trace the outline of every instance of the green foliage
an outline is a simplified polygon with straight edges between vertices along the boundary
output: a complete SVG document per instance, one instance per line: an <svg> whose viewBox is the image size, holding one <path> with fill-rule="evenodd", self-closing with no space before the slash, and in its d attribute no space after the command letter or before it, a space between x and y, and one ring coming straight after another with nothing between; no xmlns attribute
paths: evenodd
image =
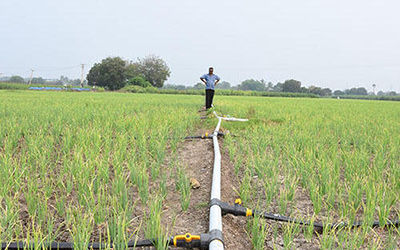
<svg viewBox="0 0 400 250"><path fill-rule="evenodd" d="M301 82L296 80L290 79L292 80L286 80L282 85L282 91L285 92L289 92L298 93L302 91L301 88Z"/></svg>
<svg viewBox="0 0 400 250"><path fill-rule="evenodd" d="M308 89L308 92L311 93L321 96L331 96L332 94L332 93L331 89L327 88L322 88L314 86L310 86Z"/></svg>
<svg viewBox="0 0 400 250"><path fill-rule="evenodd" d="M238 90L242 90L247 91L249 90L254 91L264 91L266 88L265 83L262 81L260 81L252 79L249 79L244 81L239 85L237 86Z"/></svg>
<svg viewBox="0 0 400 250"><path fill-rule="evenodd" d="M24 78L23 78L20 76L12 76L9 80L9 82L14 83L23 83L25 82Z"/></svg>
<svg viewBox="0 0 400 250"><path fill-rule="evenodd" d="M153 85L155 87L161 88L170 75L170 70L165 61L159 57L158 57L154 55L150 55L142 59L139 58L137 63L135 63L133 67L137 69L137 72Z"/></svg>
<svg viewBox="0 0 400 250"><path fill-rule="evenodd" d="M193 89L200 90L204 90L205 88L205 84L203 83L199 83L201 82L197 83L193 86Z"/></svg>
<svg viewBox="0 0 400 250"><path fill-rule="evenodd" d="M389 96L377 95L378 96L372 95L366 95L368 96L362 95L342 95L338 96L333 96L333 98L337 98L338 97L341 99L351 99L370 100L374 100L391 101L400 101L400 95L393 96Z"/></svg>
<svg viewBox="0 0 400 250"><path fill-rule="evenodd" d="M138 63L134 62L127 65L126 68L125 74L127 79L131 79L135 77L140 77L144 78L143 74L140 72Z"/></svg>
<svg viewBox="0 0 400 250"><path fill-rule="evenodd" d="M175 96L139 95L109 92L101 93L92 93L17 91L1 90L0 95L0 184L0 238L2 242L20 240L40 243L49 240L59 240L60 235L72 240L78 249L83 249L88 242L99 241L104 243L113 242L119 246L113 249L124 249L132 234L140 230L140 239L144 233L151 238L156 238L159 249L166 245L167 225L161 221L165 198L171 190L158 188L161 177L171 172L171 167L162 167L171 148L176 148L182 137L182 132L194 127L197 116L198 105L194 96L181 99L177 102ZM166 172L157 175L157 169ZM165 182L173 181L168 178ZM22 224L26 230L22 230Z"/></svg>
<svg viewBox="0 0 400 250"><path fill-rule="evenodd" d="M339 90L335 90L333 93L334 96L340 96L345 94L344 91Z"/></svg>
<svg viewBox="0 0 400 250"><path fill-rule="evenodd" d="M132 233L156 239L157 249L166 249L168 240L163 212L169 204L167 182L176 183L183 209L187 209L190 198L190 188L185 169L173 161L177 146L182 139L182 132L194 129L198 123L198 109L204 100L202 96L145 95L121 93L89 93L13 91L1 90L0 95L0 205L0 237L4 242L16 239L40 244L47 240L54 240L59 234L72 239L76 247L81 249L100 235L102 242L114 242L118 249L124 249ZM225 136L223 145L228 152L240 187L239 194L247 207L274 213L280 212L292 217L303 216L317 222L331 223L333 219L348 222L361 219L366 222L361 228L353 230L328 230L315 234L312 227L303 227L296 224L269 223L258 217L250 220L248 230L253 246L258 249L267 248L265 240L275 232L275 244L291 249L299 247L298 239L304 239L318 247L327 249L339 247L352 249L382 247L396 247L398 233L381 229L374 231L370 226L371 220L379 220L381 224L395 216L399 204L400 178L399 162L400 136L398 103L332 99L256 98L245 96L232 97L218 96L216 103L217 112L250 119L247 123L222 123L223 128L238 136ZM254 94L255 96L269 92L217 90L237 95ZM144 88L135 85L127 87L172 94L174 90L160 90L152 87ZM276 95L303 96L298 93L272 93ZM205 91L184 90L189 93L198 94ZM23 230L21 225L27 225L27 230Z"/></svg>
<svg viewBox="0 0 400 250"><path fill-rule="evenodd" d="M128 85L134 85L139 86L144 88L149 87L151 86L150 82L146 81L143 77L139 76L136 76L134 77L129 80L128 81Z"/></svg>
<svg viewBox="0 0 400 250"><path fill-rule="evenodd" d="M237 96L254 96L277 97L302 97L317 98L318 96L313 94L307 93L293 93L271 92L252 91L232 90L217 90L216 95ZM159 89L152 87L143 88L138 86L130 85L132 86L127 86L120 90L122 91L134 93L148 93L171 94L195 95L204 95L204 86L202 90L194 89L187 89L183 90L169 89Z"/></svg>
<svg viewBox="0 0 400 250"><path fill-rule="evenodd" d="M266 223L265 219L261 218L262 217L255 216L250 222L248 226L252 236L251 240L253 247L253 249L260 249L260 250L265 248L265 242L267 238L268 234L268 227Z"/></svg>
<svg viewBox="0 0 400 250"><path fill-rule="evenodd" d="M97 63L91 68L87 77L88 84L92 86L99 86L104 87L110 90L118 90L122 88L127 84L132 85L137 85L143 87L148 87L149 84L155 87L161 88L170 75L170 70L165 61L159 57L151 55L141 59L139 57L138 62L128 63L119 57L116 57L103 59L101 63Z"/></svg>
<svg viewBox="0 0 400 250"><path fill-rule="evenodd" d="M229 82L223 81L219 83L214 87L217 89L229 89L231 88L231 84ZM204 89L204 85L203 83L203 87Z"/></svg>
<svg viewBox="0 0 400 250"><path fill-rule="evenodd" d="M26 90L30 87L29 85L20 83L8 83L0 82L0 89L5 89Z"/></svg>
<svg viewBox="0 0 400 250"><path fill-rule="evenodd" d="M382 225L389 220L397 220L400 186L398 182L400 175L398 164L400 160L400 128L397 124L400 111L396 102L380 102L349 100L336 100L328 98L310 99L251 98L247 97L234 98L228 97L219 97L215 107L222 113L251 119L246 124L222 123L225 129L238 136L224 139L234 166L238 166L234 172L241 181L239 193L247 207L254 208L262 204L260 210L323 223L365 221L359 229L343 230L325 230L320 234L315 234L312 227L303 227L296 224L273 225L282 237L277 243L288 249L299 248L298 241L304 237L309 243L318 242L321 249L342 248L349 249L372 248L380 243L370 240L378 237L384 242L388 235L387 229L371 229L371 221L378 221ZM258 246L259 232L254 232L254 246Z"/></svg>
<svg viewBox="0 0 400 250"><path fill-rule="evenodd" d="M179 165L177 165L176 176L176 190L180 192L181 196L181 207L184 212L188 209L190 202L191 190L190 181L188 177L189 176L186 176L184 167Z"/></svg>
<svg viewBox="0 0 400 250"><path fill-rule="evenodd" d="M363 87L358 87L360 88L355 88L347 89L344 91L346 95L368 95L368 94L367 90Z"/></svg>
<svg viewBox="0 0 400 250"><path fill-rule="evenodd" d="M160 90L154 87L150 86L145 88L137 85L128 85L121 89L122 92L139 93L159 93L160 91Z"/></svg>
<svg viewBox="0 0 400 250"><path fill-rule="evenodd" d="M46 80L41 77L34 77L33 79L32 77L32 82L30 83L35 84L45 84L46 82Z"/></svg>
<svg viewBox="0 0 400 250"><path fill-rule="evenodd" d="M110 90L116 90L120 89L125 86L126 77L125 76L125 72L126 62L119 57L107 57L109 58L103 59L101 63L96 63L90 70L87 76L87 81L90 86L99 86L104 87Z"/></svg>

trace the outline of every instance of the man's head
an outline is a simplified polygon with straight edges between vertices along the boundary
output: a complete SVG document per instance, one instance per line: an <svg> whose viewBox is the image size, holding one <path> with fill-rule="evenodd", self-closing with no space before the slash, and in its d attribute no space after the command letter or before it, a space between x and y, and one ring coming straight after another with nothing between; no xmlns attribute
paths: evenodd
<svg viewBox="0 0 400 250"><path fill-rule="evenodd" d="M209 74L213 74L213 67L209 67Z"/></svg>

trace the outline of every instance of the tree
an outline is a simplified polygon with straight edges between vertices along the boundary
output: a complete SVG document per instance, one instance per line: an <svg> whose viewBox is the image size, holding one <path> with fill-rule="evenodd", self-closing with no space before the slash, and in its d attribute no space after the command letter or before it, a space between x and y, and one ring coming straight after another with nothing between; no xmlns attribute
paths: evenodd
<svg viewBox="0 0 400 250"><path fill-rule="evenodd" d="M368 93L366 89L362 87L358 88L355 88L347 89L344 91L346 95L368 95Z"/></svg>
<svg viewBox="0 0 400 250"><path fill-rule="evenodd" d="M175 85L175 89L178 90L185 90L186 88L186 86L184 85Z"/></svg>
<svg viewBox="0 0 400 250"><path fill-rule="evenodd" d="M41 77L34 77L36 78L32 78L32 83L37 84L45 84L46 82L46 80Z"/></svg>
<svg viewBox="0 0 400 250"><path fill-rule="evenodd" d="M197 83L193 86L193 89L204 89L205 87L204 83L199 83L201 82Z"/></svg>
<svg viewBox="0 0 400 250"><path fill-rule="evenodd" d="M101 63L96 63L90 70L87 76L88 85L93 86L98 86L105 87L111 90L116 90L121 88L125 86L126 80L125 72L126 66L126 62L119 57L107 57L109 58L103 59Z"/></svg>
<svg viewBox="0 0 400 250"><path fill-rule="evenodd" d="M16 76L12 76L9 80L9 82L14 83L23 83L25 82L24 78L23 78L20 76L14 75Z"/></svg>
<svg viewBox="0 0 400 250"><path fill-rule="evenodd" d="M310 90L307 88L303 86L302 86L300 90L301 93L310 93Z"/></svg>
<svg viewBox="0 0 400 250"><path fill-rule="evenodd" d="M128 85L135 85L139 86L144 87L144 88L149 87L151 86L150 82L146 81L143 77L139 76L135 76L137 77L134 77L129 80L128 81Z"/></svg>
<svg viewBox="0 0 400 250"><path fill-rule="evenodd" d="M56 80L55 84L62 85L70 84L73 85L79 85L81 84L81 80L79 79L70 79L66 76L62 76L62 74L58 80ZM50 81L46 83L53 84L54 84L54 81Z"/></svg>
<svg viewBox="0 0 400 250"><path fill-rule="evenodd" d="M138 59L138 62L133 64L132 68L132 72L140 74L142 76L154 86L159 88L163 86L164 82L167 80L171 73L169 68L164 60L154 55L150 55L142 59Z"/></svg>
<svg viewBox="0 0 400 250"><path fill-rule="evenodd" d="M308 89L310 94L311 93L313 94L320 95L321 97L322 93L322 89L320 87L312 86L314 85L310 86Z"/></svg>
<svg viewBox="0 0 400 250"><path fill-rule="evenodd" d="M266 91L273 91L273 89L274 87L272 82L268 82L268 84L266 86Z"/></svg>
<svg viewBox="0 0 400 250"><path fill-rule="evenodd" d="M143 78L144 78L144 76L139 70L139 64L135 62L134 63L130 63L126 66L126 70L125 74L127 79L131 79L135 77L139 76Z"/></svg>
<svg viewBox="0 0 400 250"><path fill-rule="evenodd" d="M282 91L285 92L301 92L301 82L293 79L289 80L286 80L282 85Z"/></svg>
<svg viewBox="0 0 400 250"><path fill-rule="evenodd" d="M375 92L376 84L372 84L373 90L373 95L375 95Z"/></svg>
<svg viewBox="0 0 400 250"><path fill-rule="evenodd" d="M258 81L253 79L249 79L242 82L242 83L238 85L238 89L241 90L245 90L260 91L264 91L266 87L265 84L260 81Z"/></svg>
<svg viewBox="0 0 400 250"><path fill-rule="evenodd" d="M329 88L324 88L320 91L322 91L322 96L331 96L332 94L332 90Z"/></svg>
<svg viewBox="0 0 400 250"><path fill-rule="evenodd" d="M273 88L273 91L276 92L282 92L283 90L283 86L282 88L283 84L278 82Z"/></svg>
<svg viewBox="0 0 400 250"><path fill-rule="evenodd" d="M231 88L231 84L229 82L223 81L219 83L214 87L217 89L229 89Z"/></svg>
<svg viewBox="0 0 400 250"><path fill-rule="evenodd" d="M335 90L333 93L333 95L337 96L341 96L345 94L343 91L339 90Z"/></svg>

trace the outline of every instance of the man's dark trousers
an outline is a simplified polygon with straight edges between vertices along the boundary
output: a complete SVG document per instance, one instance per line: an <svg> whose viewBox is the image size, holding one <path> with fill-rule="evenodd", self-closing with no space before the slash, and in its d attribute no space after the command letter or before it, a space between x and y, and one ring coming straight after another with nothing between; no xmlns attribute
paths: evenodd
<svg viewBox="0 0 400 250"><path fill-rule="evenodd" d="M210 89L206 89L206 109L212 108L211 107L213 100L214 94L214 90Z"/></svg>

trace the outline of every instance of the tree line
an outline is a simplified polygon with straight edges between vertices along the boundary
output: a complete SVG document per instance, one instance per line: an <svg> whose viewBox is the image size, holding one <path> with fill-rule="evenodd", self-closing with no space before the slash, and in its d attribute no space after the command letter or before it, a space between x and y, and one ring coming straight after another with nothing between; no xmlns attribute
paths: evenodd
<svg viewBox="0 0 400 250"><path fill-rule="evenodd" d="M165 81L167 80L171 73L169 68L165 61L159 57L154 55L150 55L144 58L138 58L136 62L124 60L120 57L109 57L94 65L90 70L87 76L88 85L93 86L98 86L103 87L109 90L118 90L126 86L135 85L142 87L155 87L159 88L163 87Z"/></svg>
<svg viewBox="0 0 400 250"><path fill-rule="evenodd" d="M229 82L223 81L216 86L216 89L234 90L251 91L277 92L294 93L314 94L322 97L327 96L343 96L347 95L352 96L364 96L369 95L390 96L394 96L399 94L394 91L387 92L379 91L375 94L374 92L368 92L366 88L362 87L356 87L348 89L343 90L337 90L333 91L329 88L323 88L316 86L312 85L308 87L302 86L301 82L293 79L287 80L282 83L279 82L275 84L271 82L267 82L264 80L247 79L236 86L232 86ZM175 89L179 90L190 89L204 89L204 84L199 82L193 86L189 87L182 85L167 85L163 87L166 89Z"/></svg>
<svg viewBox="0 0 400 250"><path fill-rule="evenodd" d="M120 57L110 57L103 59L100 63L95 63L88 73L86 79L87 85L102 87L108 90L118 90L127 87L132 89L139 88L149 88L153 87L158 88L180 90L191 90L204 89L204 84L199 82L192 86L164 84L169 77L171 72L166 62L160 57L154 55L150 55L143 58L139 58L135 61L125 60ZM329 88L324 88L312 85L308 87L302 85L300 81L293 79L288 80L274 84L263 80L248 79L233 87L229 82L225 81L220 82L215 89L248 91L271 92L297 93L318 95L323 97L330 96L371 96L375 95L382 96L395 96L399 94L394 91L385 92L381 91L375 92L368 92L366 88L360 87L333 91ZM47 81L41 77L36 77L31 80L33 84L59 85L64 84L76 85L80 84L80 79L69 79L62 75L58 80ZM30 79L25 79L20 76L12 76L4 81L16 83L26 83ZM373 88L377 86L374 83Z"/></svg>
<svg viewBox="0 0 400 250"><path fill-rule="evenodd" d="M31 82L32 84L49 85L80 85L82 80L78 79L71 79L65 76L60 76L60 78L58 79L50 79L52 80L45 79L41 77L33 77ZM26 84L30 82L30 78L24 78L18 75L13 75L15 76L7 77L1 77L0 82L19 83L24 83Z"/></svg>
<svg viewBox="0 0 400 250"><path fill-rule="evenodd" d="M144 87L152 87L161 88L170 75L170 70L165 61L159 57L154 55L150 55L144 58L138 58L135 62L123 59L120 57L110 57L103 59L100 63L95 63L88 73L86 79L86 83L90 86L95 86L102 87L108 90L118 90L126 86L133 85ZM32 79L31 83L35 84L58 85L68 84L77 85L82 82L78 79L67 79L69 77L61 76L59 80L46 80L41 77L36 77ZM21 76L3 77L3 82L20 83L28 83L31 79L25 79Z"/></svg>

